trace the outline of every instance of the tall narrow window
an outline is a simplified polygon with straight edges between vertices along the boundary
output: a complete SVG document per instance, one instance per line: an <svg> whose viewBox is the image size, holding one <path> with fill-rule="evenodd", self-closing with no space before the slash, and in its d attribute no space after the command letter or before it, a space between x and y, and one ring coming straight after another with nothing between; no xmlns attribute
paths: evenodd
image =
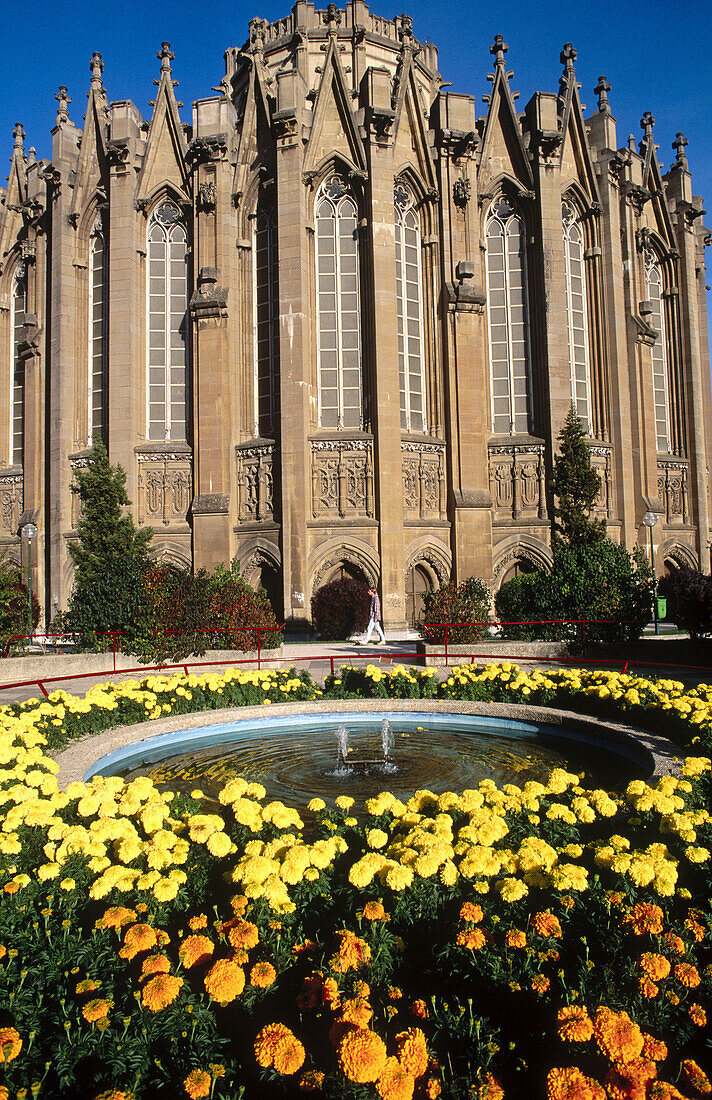
<svg viewBox="0 0 712 1100"><path fill-rule="evenodd" d="M531 421L531 392L525 227L522 219L507 198L501 197L492 204L486 224L486 265L492 399L492 428L496 434L528 433Z"/></svg>
<svg viewBox="0 0 712 1100"><path fill-rule="evenodd" d="M572 399L577 412L587 431L591 430L590 378L587 306L584 260L584 237L575 209L565 202L562 207L563 236L564 242L569 357Z"/></svg>
<svg viewBox="0 0 712 1100"><path fill-rule="evenodd" d="M256 436L269 437L275 433L278 421L279 389L278 277L277 224L274 210L263 211L259 207L253 223L255 369L254 380L255 404L254 412Z"/></svg>
<svg viewBox="0 0 712 1100"><path fill-rule="evenodd" d="M12 368L10 388L10 398L11 464L19 466L23 465L24 445L25 364L20 355L20 345L24 335L24 324L27 305L27 277L24 264L19 266L13 278L11 298L11 358Z"/></svg>
<svg viewBox="0 0 712 1100"><path fill-rule="evenodd" d="M343 180L336 175L326 181L319 190L316 201L316 254L320 425L325 428L342 429L360 429L363 422L362 410L363 406L360 325L359 265L356 204Z"/></svg>
<svg viewBox="0 0 712 1100"><path fill-rule="evenodd" d="M644 255L647 297L652 306L650 322L659 334L652 348L652 364L656 434L656 443L658 452L669 452L671 448L669 386L668 373L667 338L662 295L663 287L663 274L657 257L652 249L646 249Z"/></svg>
<svg viewBox="0 0 712 1100"><path fill-rule="evenodd" d="M423 368L423 340L421 250L419 219L414 209L414 200L410 191L403 183L397 183L394 192L395 212L396 282L401 428L407 431L426 431Z"/></svg>
<svg viewBox="0 0 712 1100"><path fill-rule="evenodd" d="M107 252L101 219L97 218L90 238L89 335L89 362L88 439L90 443L97 434L106 442L106 430L108 374L107 351L108 353L106 296L107 290Z"/></svg>
<svg viewBox="0 0 712 1100"><path fill-rule="evenodd" d="M184 440L186 436L188 386L188 321L187 234L179 209L172 202L163 202L152 214L148 229L148 324L147 415L149 440Z"/></svg>

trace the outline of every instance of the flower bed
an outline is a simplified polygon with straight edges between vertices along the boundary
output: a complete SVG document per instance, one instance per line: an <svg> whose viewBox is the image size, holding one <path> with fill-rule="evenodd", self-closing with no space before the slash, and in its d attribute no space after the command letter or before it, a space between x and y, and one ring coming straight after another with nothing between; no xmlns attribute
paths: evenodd
<svg viewBox="0 0 712 1100"><path fill-rule="evenodd" d="M95 1098L328 1096L409 1100L410 1096L590 1098L702 1096L709 1093L705 1038L712 991L710 759L696 754L710 746L712 689L578 670L526 674L506 665L457 669L440 685L430 670L344 670L326 682L323 696L486 698L554 705L635 721L696 747L677 777L631 782L623 796L590 789L579 777L556 768L547 781L434 795L420 790L405 804L385 792L367 803L365 824L353 816L351 798L310 804L317 824L306 836L297 811L267 799L263 787L238 777L225 784L218 807L157 789L149 779L96 778L59 791L47 747L93 730L173 713L281 699L316 699L323 694L304 673L228 671L222 675L156 677L93 689L83 701L62 693L0 710L0 784L3 806L0 846L0 1098Z"/></svg>

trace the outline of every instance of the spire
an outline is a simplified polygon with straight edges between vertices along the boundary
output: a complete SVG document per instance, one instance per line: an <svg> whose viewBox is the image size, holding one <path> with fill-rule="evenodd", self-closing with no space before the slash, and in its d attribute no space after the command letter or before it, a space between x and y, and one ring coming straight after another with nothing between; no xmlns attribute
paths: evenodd
<svg viewBox="0 0 712 1100"><path fill-rule="evenodd" d="M22 124L19 122L15 124L13 129L14 149L13 153L24 157L24 146L25 132Z"/></svg>
<svg viewBox="0 0 712 1100"><path fill-rule="evenodd" d="M96 89L103 89L103 79L102 77L104 66L101 54L95 51L92 55L90 62L91 80L91 86Z"/></svg>
<svg viewBox="0 0 712 1100"><path fill-rule="evenodd" d="M413 39L413 21L411 16L404 13L397 17L399 39L403 45L407 45L411 43Z"/></svg>
<svg viewBox="0 0 712 1100"><path fill-rule="evenodd" d="M56 125L61 126L69 121L68 110L68 105L72 100L68 95L66 86L61 85L55 97L59 104L56 119Z"/></svg>
<svg viewBox="0 0 712 1100"><path fill-rule="evenodd" d="M249 23L250 42L249 49L250 53L262 55L264 48L268 23L264 18L255 17Z"/></svg>
<svg viewBox="0 0 712 1100"><path fill-rule="evenodd" d="M36 149L31 146L28 152L28 166L36 163Z"/></svg>
<svg viewBox="0 0 712 1100"><path fill-rule="evenodd" d="M677 132L676 139L672 144L672 148L676 151L676 159L674 167L689 171L689 165L685 149L688 144L688 140L684 136L683 132Z"/></svg>
<svg viewBox="0 0 712 1100"><path fill-rule="evenodd" d="M611 83L607 81L606 76L602 75L598 77L598 82L594 89L594 93L598 98L598 111L610 117L610 105L607 93L611 90Z"/></svg>
<svg viewBox="0 0 712 1100"><path fill-rule="evenodd" d="M342 20L342 13L337 7L335 3L329 3L326 11L323 15L324 22L327 26L327 30L330 35L336 35Z"/></svg>
<svg viewBox="0 0 712 1100"><path fill-rule="evenodd" d="M506 64L505 59L505 55L508 51L508 43L504 42L502 34L496 34L493 45L490 46L490 52L494 57L495 71L499 68L504 69Z"/></svg>
<svg viewBox="0 0 712 1100"><path fill-rule="evenodd" d="M640 123L640 125L644 132L643 142L653 141L653 128L655 124L655 119L650 111L645 111Z"/></svg>
<svg viewBox="0 0 712 1100"><path fill-rule="evenodd" d="M175 53L170 50L170 43L166 41L163 41L161 50L157 52L157 58L161 60L161 75L166 74L170 78L172 70L170 63L175 57Z"/></svg>
<svg viewBox="0 0 712 1100"><path fill-rule="evenodd" d="M559 81L559 106L560 113L565 104L570 101L566 99L569 91L575 84L575 72L574 63L577 57L577 51L569 41L564 46L560 55L560 60L564 67L564 71Z"/></svg>

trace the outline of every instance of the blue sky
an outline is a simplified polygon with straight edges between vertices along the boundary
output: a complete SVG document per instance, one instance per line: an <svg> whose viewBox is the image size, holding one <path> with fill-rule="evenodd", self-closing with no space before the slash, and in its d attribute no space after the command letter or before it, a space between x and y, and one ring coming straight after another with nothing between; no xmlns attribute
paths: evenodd
<svg viewBox="0 0 712 1100"><path fill-rule="evenodd" d="M600 74L605 74L613 87L609 95L618 126L618 145L623 145L631 131L640 140L640 119L645 109L653 112L660 158L666 169L675 155L670 147L678 130L684 130L695 192L704 195L712 226L712 26L708 4L693 0L618 0L601 0L596 4L558 0L523 0L493 3L478 9L459 0L434 4L409 0L404 9L413 17L416 38L435 42L439 49L440 72L456 91L476 94L482 111L480 96L489 89L485 74L492 70L489 46L497 32L509 43L508 61L521 110L535 90L556 91L561 70L559 54L564 43L571 40L578 52L577 69L582 99L590 112L597 102L592 90ZM244 44L249 19L256 15L272 20L284 15L290 5L272 0L238 1L230 5L214 0L154 0L148 3L131 0L72 0L60 6L55 0L0 0L5 47L0 76L0 158L11 155L13 123L21 120L27 133L26 146L35 145L38 157L48 156L57 106L53 94L65 83L72 98L69 117L79 125L85 108L91 52L98 50L105 60L104 79L110 100L132 99L147 119L159 65L155 52L166 39L176 53L172 74L180 82L176 95L186 103L183 118L188 122L190 101L208 95L224 73L223 52L228 46ZM374 13L391 17L401 11L380 1L372 5ZM708 250L708 282L712 283L712 250Z"/></svg>

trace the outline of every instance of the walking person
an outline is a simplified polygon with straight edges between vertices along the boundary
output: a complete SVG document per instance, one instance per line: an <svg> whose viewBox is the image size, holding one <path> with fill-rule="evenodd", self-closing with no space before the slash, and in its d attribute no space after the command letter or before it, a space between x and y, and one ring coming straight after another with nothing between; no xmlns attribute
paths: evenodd
<svg viewBox="0 0 712 1100"><path fill-rule="evenodd" d="M386 640L380 623L381 617L381 607L380 600L375 588L369 587L368 592L371 598L370 607L369 620L364 642L364 644L368 644L370 640L374 627L381 640L374 643L376 644L385 644Z"/></svg>

